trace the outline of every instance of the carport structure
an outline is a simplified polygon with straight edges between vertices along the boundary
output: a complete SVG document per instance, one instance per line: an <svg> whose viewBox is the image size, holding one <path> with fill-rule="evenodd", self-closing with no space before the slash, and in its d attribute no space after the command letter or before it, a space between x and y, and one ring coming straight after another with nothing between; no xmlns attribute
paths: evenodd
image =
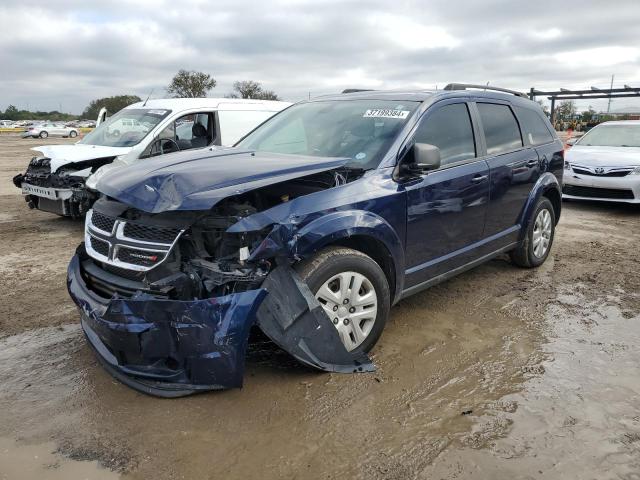
<svg viewBox="0 0 640 480"><path fill-rule="evenodd" d="M555 118L555 104L556 100L574 100L597 99L607 98L609 99L635 97L640 97L640 87L631 87L626 85L622 88L618 88L600 89L592 86L589 90L572 90L560 88L558 91L540 91L532 87L529 93L529 99L534 100L540 96L545 96L551 101L550 116L551 123L554 124Z"/></svg>

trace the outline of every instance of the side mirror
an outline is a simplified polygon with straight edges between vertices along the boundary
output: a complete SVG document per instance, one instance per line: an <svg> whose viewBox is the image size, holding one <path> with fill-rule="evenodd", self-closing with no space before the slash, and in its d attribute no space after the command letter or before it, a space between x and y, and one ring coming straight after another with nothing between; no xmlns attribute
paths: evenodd
<svg viewBox="0 0 640 480"><path fill-rule="evenodd" d="M436 145L421 143L415 143L413 147L413 152L415 167L424 171L433 170L439 168L441 164L441 159L440 150Z"/></svg>
<svg viewBox="0 0 640 480"><path fill-rule="evenodd" d="M428 171L436 169L440 167L441 163L440 151L438 147L434 145L422 143L415 143L400 162L397 168L395 175L398 180L402 179L406 180L418 177Z"/></svg>

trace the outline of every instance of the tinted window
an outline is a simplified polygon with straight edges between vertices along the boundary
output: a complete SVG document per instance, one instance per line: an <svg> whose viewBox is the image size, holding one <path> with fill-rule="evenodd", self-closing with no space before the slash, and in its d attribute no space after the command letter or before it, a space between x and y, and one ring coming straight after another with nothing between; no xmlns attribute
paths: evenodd
<svg viewBox="0 0 640 480"><path fill-rule="evenodd" d="M528 140L529 144L534 145L539 145L551 142L553 138L543 119L536 111L525 108L517 108L517 112L521 125L523 134Z"/></svg>
<svg viewBox="0 0 640 480"><path fill-rule="evenodd" d="M414 138L416 143L425 143L435 145L440 149L441 159L441 165L451 164L467 160L476 156L473 130L467 106L462 103L444 106L433 113L419 126Z"/></svg>
<svg viewBox="0 0 640 480"><path fill-rule="evenodd" d="M519 128L516 120L510 108L505 105L482 103L477 103L483 126L486 142L487 154L492 155L503 153L522 147L522 141Z"/></svg>

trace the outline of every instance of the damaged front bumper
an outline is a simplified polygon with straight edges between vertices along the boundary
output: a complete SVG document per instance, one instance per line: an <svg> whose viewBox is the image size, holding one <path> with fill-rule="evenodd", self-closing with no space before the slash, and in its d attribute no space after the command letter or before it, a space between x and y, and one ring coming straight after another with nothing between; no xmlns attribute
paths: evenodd
<svg viewBox="0 0 640 480"><path fill-rule="evenodd" d="M89 342L108 371L128 386L145 393L163 397L178 397L204 390L238 387L242 385L245 350L250 329L255 320L255 314L266 292L262 288L212 299L189 301L178 301L155 298L145 293L128 299L113 298L107 301L92 292L82 278L79 258L76 254L70 262L67 281L69 293L80 311L82 327Z"/></svg>
<svg viewBox="0 0 640 480"><path fill-rule="evenodd" d="M208 390L242 387L246 348L251 327L256 324L278 345L304 364L324 371L345 372L371 371L375 368L365 353L348 353L340 340L336 330L306 287L288 267L276 267L260 288L214 298L186 301L157 298L141 292L130 298L103 299L90 289L83 278L80 257L76 254L70 262L67 281L69 293L80 311L82 327L89 342L103 365L116 379L141 392L166 398L177 397Z"/></svg>

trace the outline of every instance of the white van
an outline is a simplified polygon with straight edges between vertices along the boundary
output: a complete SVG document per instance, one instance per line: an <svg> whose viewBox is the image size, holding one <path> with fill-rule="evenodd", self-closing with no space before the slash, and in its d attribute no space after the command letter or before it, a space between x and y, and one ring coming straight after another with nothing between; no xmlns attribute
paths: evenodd
<svg viewBox="0 0 640 480"><path fill-rule="evenodd" d="M15 185L22 190L30 207L66 216L80 217L89 209L97 197L95 190L96 183L107 171L141 161L153 161L153 157L183 150L233 145L256 126L291 104L286 102L219 98L183 98L179 99L156 99L130 105L107 119L78 142L70 145L54 145L31 148L43 154L32 159L25 174L16 175L13 180Z"/></svg>

